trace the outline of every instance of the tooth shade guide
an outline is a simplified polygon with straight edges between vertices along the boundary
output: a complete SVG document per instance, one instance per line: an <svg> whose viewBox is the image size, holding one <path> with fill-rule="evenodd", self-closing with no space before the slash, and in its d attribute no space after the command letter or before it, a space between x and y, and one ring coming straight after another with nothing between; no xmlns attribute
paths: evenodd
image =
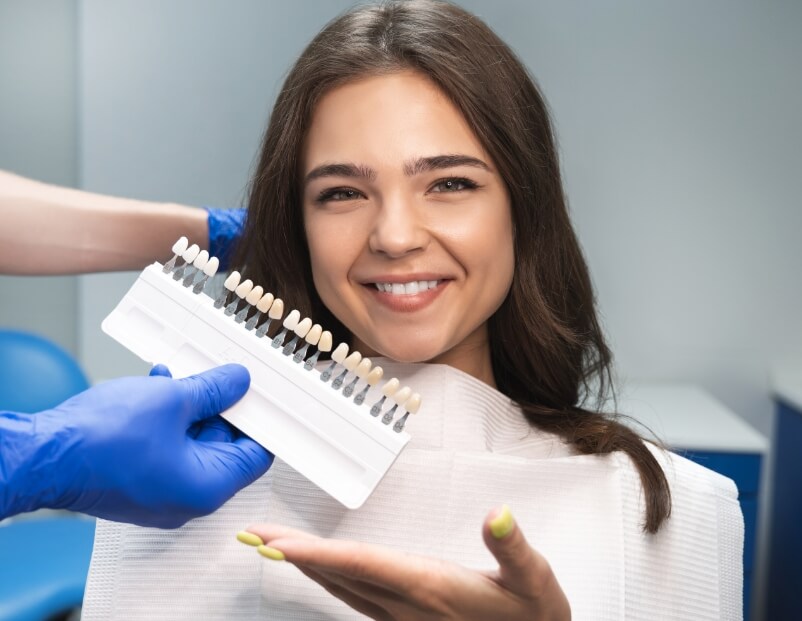
<svg viewBox="0 0 802 621"><path fill-rule="evenodd" d="M386 397L391 397L397 392L400 387L400 381L396 378L392 378L387 381L381 390L382 394Z"/></svg>
<svg viewBox="0 0 802 621"><path fill-rule="evenodd" d="M392 398L398 405L402 405L410 398L412 394L412 390L407 385L393 394Z"/></svg>
<svg viewBox="0 0 802 621"><path fill-rule="evenodd" d="M247 303L253 306L255 306L262 297L263 295L263 289L260 285L255 285L251 290L245 297Z"/></svg>
<svg viewBox="0 0 802 621"><path fill-rule="evenodd" d="M308 318L305 318L298 323L293 330L295 334L291 340L284 346L283 351L284 355L289 355L293 353L300 339L304 338L311 328L312 326L312 320ZM307 346L306 344L303 349L305 350Z"/></svg>
<svg viewBox="0 0 802 621"><path fill-rule="evenodd" d="M327 352L331 351L333 344L333 337L330 331L324 330L321 335L320 339L317 345L318 349L323 352Z"/></svg>
<svg viewBox="0 0 802 621"><path fill-rule="evenodd" d="M356 405L361 405L372 387L378 386L383 378L383 370L356 351L349 351L348 344L342 343L333 349L333 336L310 318L301 318L300 311L294 310L284 317L283 302L253 283L250 279L244 279L239 272L232 271L225 280L223 298L230 302L229 307L237 309L237 321L248 319L247 327L252 330L270 324L270 319L281 319L283 339L288 341L284 353L292 353L294 361L311 371L322 353L330 353L329 375L340 364L339 375L332 384L336 390L347 383L342 392L344 396L353 400ZM415 399L420 397L412 394L408 387L401 388L397 379L393 378L380 389L384 393L377 405L382 406L389 397L397 403L385 414L384 418L391 417L405 398L408 408L402 420L396 422L396 430L419 405L415 406ZM199 250L192 263L184 266L185 272L196 272L187 280L193 280L202 289L205 281L216 273L219 266L219 259L208 256L208 252ZM193 251L182 254L191 260ZM307 358L310 346L315 351ZM265 320L259 325L262 314L266 315ZM290 331L294 333L291 340L287 335Z"/></svg>
<svg viewBox="0 0 802 621"><path fill-rule="evenodd" d="M318 382L319 372L314 368L308 373L303 367L276 355L220 311L237 296L236 288L246 279L243 275L231 289L222 286L227 273L210 285L204 283L206 292L213 291L214 298L225 288L223 308L215 309L209 295L194 295L194 287L186 288L172 278L173 273L162 274L163 266L156 263L147 267L104 323L104 330L144 359L169 359L176 377L198 372L198 359L180 355L182 351L192 347L203 353L210 364L221 364L228 360L246 360L251 372L252 390L250 397L231 409L232 423L270 446L272 428L282 447L278 454L292 461L287 462L350 508L356 508L364 501L408 440L407 434L397 434L367 416L367 411L356 405L353 399L330 393L327 386ZM328 358L333 343L326 345L321 326L312 334L313 322L306 334L299 330L299 346L309 345L309 355L316 353ZM354 355L347 365L354 370L347 373L346 384L361 375L354 392L363 390L376 365L364 363L362 358L353 368ZM184 276L192 274L195 285L208 276L206 266L219 267L219 262L196 257L191 267L185 267ZM248 318L255 312L256 293L249 299L247 293L237 307L248 306ZM353 469L351 456L365 460L366 468ZM155 318L153 323L142 322L136 308ZM280 428L285 421L295 421L292 429ZM296 445L291 441L297 429L301 434ZM384 381L378 381L375 398ZM279 320L272 328L281 327ZM266 314L256 326L267 319Z"/></svg>
<svg viewBox="0 0 802 621"><path fill-rule="evenodd" d="M332 362L321 375L320 380L326 382L329 380L334 369L337 365L343 363L348 353L348 345L344 343L340 343L334 351L332 352L331 357Z"/></svg>
<svg viewBox="0 0 802 621"><path fill-rule="evenodd" d="M362 358L361 353L354 351L342 362L343 366L349 371L353 372L361 362Z"/></svg>
<svg viewBox="0 0 802 621"><path fill-rule="evenodd" d="M283 327L289 330L294 330L300 320L300 312L297 310L292 310L283 321Z"/></svg>
<svg viewBox="0 0 802 621"><path fill-rule="evenodd" d="M280 298L276 298L273 302L268 312L268 317L272 320L276 320L281 319L284 313L284 302Z"/></svg>
<svg viewBox="0 0 802 621"><path fill-rule="evenodd" d="M246 280L240 283L235 290L236 295L241 299L246 298L248 294L252 291L253 287L253 283L250 279L246 279Z"/></svg>
<svg viewBox="0 0 802 621"><path fill-rule="evenodd" d="M203 268L203 271L206 276L210 278L216 275L219 268L219 259L216 257L211 257Z"/></svg>
<svg viewBox="0 0 802 621"><path fill-rule="evenodd" d="M294 329L295 333L298 337L303 338L308 334L313 326L311 318L305 318L299 322Z"/></svg>
<svg viewBox="0 0 802 621"><path fill-rule="evenodd" d="M231 272L224 282L224 286L228 291L233 292L238 286L240 282L241 276L239 272L235 270Z"/></svg>
<svg viewBox="0 0 802 621"><path fill-rule="evenodd" d="M188 247L188 239L182 235L173 245L172 248L173 257L169 261L165 263L162 269L163 273L170 273L174 268L177 260Z"/></svg>
<svg viewBox="0 0 802 621"><path fill-rule="evenodd" d="M354 370L355 375L361 379L365 379L371 370L372 364L371 360L368 358L363 358Z"/></svg>
<svg viewBox="0 0 802 621"><path fill-rule="evenodd" d="M174 255L180 255L185 252L189 245L187 237L183 236L176 241L172 247L172 251Z"/></svg>
<svg viewBox="0 0 802 621"><path fill-rule="evenodd" d="M318 345L322 335L322 327L318 324L314 324L305 337L305 341L309 344L313 346Z"/></svg>
<svg viewBox="0 0 802 621"><path fill-rule="evenodd" d="M304 369L309 371L314 367L318 360L321 353L331 351L332 343L332 335L330 331L324 330L321 334L317 346L317 350L304 364Z"/></svg>
<svg viewBox="0 0 802 621"><path fill-rule="evenodd" d="M418 412L421 405L421 395L417 393L413 393L405 403L403 404L404 408L408 413L415 414Z"/></svg>
<svg viewBox="0 0 802 621"><path fill-rule="evenodd" d="M367 375L366 381L369 386L374 386L382 379L383 375L383 368L379 366L375 366Z"/></svg>
<svg viewBox="0 0 802 621"><path fill-rule="evenodd" d="M200 248L197 244L193 244L187 248L182 254L182 258L189 263L191 263L198 256L200 252Z"/></svg>
<svg viewBox="0 0 802 621"><path fill-rule="evenodd" d="M256 304L257 310L262 313L267 313L271 308L273 304L275 299L272 293L266 292Z"/></svg>
<svg viewBox="0 0 802 621"><path fill-rule="evenodd" d="M209 254L207 250L201 250L193 262L193 266L199 270L203 270L209 260Z"/></svg>

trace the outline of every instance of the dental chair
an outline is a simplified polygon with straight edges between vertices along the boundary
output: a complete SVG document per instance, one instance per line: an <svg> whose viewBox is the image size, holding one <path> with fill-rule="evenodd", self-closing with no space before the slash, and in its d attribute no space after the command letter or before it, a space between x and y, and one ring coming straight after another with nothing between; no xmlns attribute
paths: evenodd
<svg viewBox="0 0 802 621"><path fill-rule="evenodd" d="M93 520L65 512L41 511L0 521L0 621L71 621L79 619L82 599L93 543L95 524ZM31 413L52 408L68 398L88 388L89 384L80 367L70 354L42 336L14 330L0 329L0 410Z"/></svg>

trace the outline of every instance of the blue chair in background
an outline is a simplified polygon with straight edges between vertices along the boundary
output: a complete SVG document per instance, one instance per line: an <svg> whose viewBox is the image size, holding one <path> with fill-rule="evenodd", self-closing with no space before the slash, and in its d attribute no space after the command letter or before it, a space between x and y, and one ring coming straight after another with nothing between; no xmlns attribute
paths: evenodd
<svg viewBox="0 0 802 621"><path fill-rule="evenodd" d="M78 618L93 544L95 521L67 514L42 517L35 514L11 519L0 525L0 621L49 621ZM0 410L32 413L51 408L89 387L85 374L71 355L52 342L38 335L0 328Z"/></svg>

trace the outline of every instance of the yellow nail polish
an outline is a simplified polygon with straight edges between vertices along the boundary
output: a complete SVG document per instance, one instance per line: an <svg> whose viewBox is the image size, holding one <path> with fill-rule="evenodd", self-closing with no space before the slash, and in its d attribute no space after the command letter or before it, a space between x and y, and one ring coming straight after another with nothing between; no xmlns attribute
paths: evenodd
<svg viewBox="0 0 802 621"><path fill-rule="evenodd" d="M236 536L237 540L245 544L252 546L259 546L264 543L260 537L252 533L245 531L239 531Z"/></svg>
<svg viewBox="0 0 802 621"><path fill-rule="evenodd" d="M282 561L286 559L284 553L277 549L267 546L263 545L259 545L257 548L258 553L266 558L278 561Z"/></svg>
<svg viewBox="0 0 802 621"><path fill-rule="evenodd" d="M512 530L514 526L514 519L510 510L509 506L505 504L497 516L490 521L489 526L493 537L497 539L501 539L507 536Z"/></svg>

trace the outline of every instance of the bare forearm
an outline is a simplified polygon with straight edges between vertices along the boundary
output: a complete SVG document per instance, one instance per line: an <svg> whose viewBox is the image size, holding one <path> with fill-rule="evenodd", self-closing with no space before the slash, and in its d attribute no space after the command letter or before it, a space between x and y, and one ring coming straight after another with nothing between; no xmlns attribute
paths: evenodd
<svg viewBox="0 0 802 621"><path fill-rule="evenodd" d="M183 235L204 248L208 242L207 216L204 210L181 205L120 198L44 184L0 170L0 274L59 274L140 269L154 260L164 259L176 239Z"/></svg>

